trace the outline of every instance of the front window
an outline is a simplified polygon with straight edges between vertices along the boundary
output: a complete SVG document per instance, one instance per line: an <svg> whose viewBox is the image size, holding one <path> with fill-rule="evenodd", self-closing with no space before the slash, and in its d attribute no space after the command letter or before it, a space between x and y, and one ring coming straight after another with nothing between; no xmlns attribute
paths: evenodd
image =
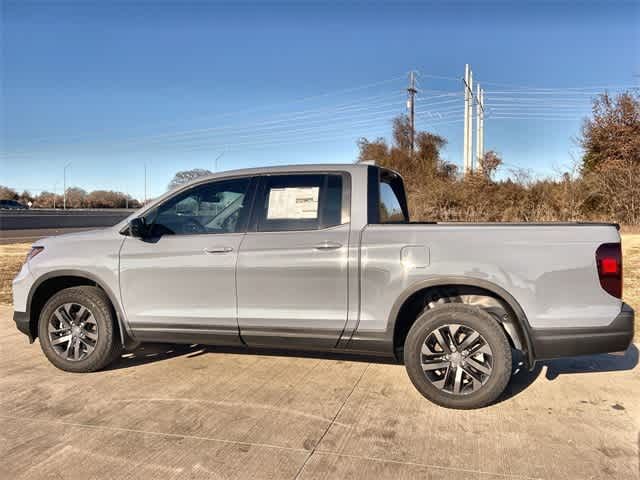
<svg viewBox="0 0 640 480"><path fill-rule="evenodd" d="M219 181L196 186L170 199L146 215L145 221L149 226L152 237L170 234L180 235L233 233L243 231L245 227L248 207L245 201L246 194L251 180L247 178L240 179Z"/></svg>

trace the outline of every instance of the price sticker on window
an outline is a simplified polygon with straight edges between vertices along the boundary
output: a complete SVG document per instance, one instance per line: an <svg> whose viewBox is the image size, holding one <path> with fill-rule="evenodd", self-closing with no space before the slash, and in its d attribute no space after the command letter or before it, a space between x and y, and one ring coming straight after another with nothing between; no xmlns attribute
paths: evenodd
<svg viewBox="0 0 640 480"><path fill-rule="evenodd" d="M318 218L318 207L319 187L289 187L285 188L270 188L268 204L267 219L271 220L282 219L314 219Z"/></svg>

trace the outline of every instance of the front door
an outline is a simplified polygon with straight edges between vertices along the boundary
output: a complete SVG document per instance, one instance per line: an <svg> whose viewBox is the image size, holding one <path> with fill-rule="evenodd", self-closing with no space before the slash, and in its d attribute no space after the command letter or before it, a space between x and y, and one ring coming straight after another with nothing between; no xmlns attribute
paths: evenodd
<svg viewBox="0 0 640 480"><path fill-rule="evenodd" d="M235 270L238 253L248 219L251 178L238 178L201 184L179 193L146 214L144 218L150 232L144 239L128 237L123 244L120 254L120 281L122 301L128 321L137 339L151 341L178 341L227 344L240 344L236 315L236 283Z"/></svg>
<svg viewBox="0 0 640 480"><path fill-rule="evenodd" d="M347 319L349 228L348 207L344 209L348 176L340 174L293 174L262 177L257 193L251 225L242 243L238 260L238 322L243 340L250 346L317 348L330 348L336 345Z"/></svg>

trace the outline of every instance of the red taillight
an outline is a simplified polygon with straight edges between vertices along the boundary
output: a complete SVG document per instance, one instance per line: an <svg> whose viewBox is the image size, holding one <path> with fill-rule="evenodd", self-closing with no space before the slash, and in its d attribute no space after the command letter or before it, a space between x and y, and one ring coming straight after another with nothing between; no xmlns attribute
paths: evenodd
<svg viewBox="0 0 640 480"><path fill-rule="evenodd" d="M620 243L609 243L600 245L596 252L596 260L599 279L602 288L611 295L618 298L622 298L622 252Z"/></svg>

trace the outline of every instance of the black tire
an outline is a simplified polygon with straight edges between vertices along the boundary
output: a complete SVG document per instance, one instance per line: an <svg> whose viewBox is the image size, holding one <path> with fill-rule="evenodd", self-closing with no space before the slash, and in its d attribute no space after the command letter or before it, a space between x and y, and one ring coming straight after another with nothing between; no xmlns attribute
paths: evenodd
<svg viewBox="0 0 640 480"><path fill-rule="evenodd" d="M462 304L444 304L424 311L415 321L406 338L404 348L404 363L410 379L419 392L432 402L447 408L464 409L480 408L490 404L498 398L507 386L512 372L512 355L510 345L502 328L492 316L478 307ZM491 355L479 354L481 359L491 365L491 372L485 375L474 369L474 375L482 377L477 386L468 374L469 366L467 357L461 358L462 352L458 352L456 362L465 362L463 368L466 393L455 393L445 390L443 386L452 383L451 372L456 373L460 363L442 369L425 371L422 365L423 358L428 365L427 357L423 357L422 351L424 343L435 340L436 330L443 327L445 334L449 325L461 325L463 333L475 330L481 337L479 344L489 346ZM440 357L429 357L438 359L431 360L434 364ZM449 354L451 358L454 353L442 351ZM465 337L460 337L464 343ZM430 352L434 350L428 346ZM441 382L434 382L434 378Z"/></svg>
<svg viewBox="0 0 640 480"><path fill-rule="evenodd" d="M41 312L38 324L38 334L42 351L51 363L62 370L70 372L92 372L103 368L115 360L121 354L121 345L115 325L113 308L107 296L101 289L91 286L77 286L62 290L53 295L47 302ZM92 334L98 338L94 341L85 339L93 344L92 352L82 351L83 356L77 360L67 358L74 353L66 354L60 351L70 342L65 342L61 345L54 348L49 330L50 321L63 306L68 304L73 304L86 308L92 316ZM67 332L58 335L67 337Z"/></svg>

